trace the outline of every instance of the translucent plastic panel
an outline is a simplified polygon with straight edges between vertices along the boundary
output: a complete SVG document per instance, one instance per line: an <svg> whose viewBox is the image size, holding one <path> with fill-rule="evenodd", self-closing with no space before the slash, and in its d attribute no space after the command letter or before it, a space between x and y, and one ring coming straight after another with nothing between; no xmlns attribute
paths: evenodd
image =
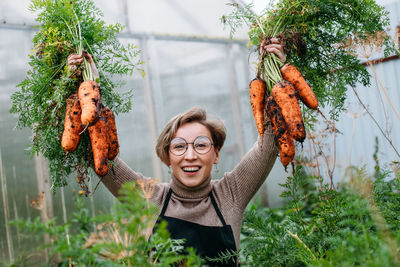
<svg viewBox="0 0 400 267"><path fill-rule="evenodd" d="M30 0L20 0L16 1L10 0L2 0L0 3L0 18L3 24L5 23L10 24L30 24L34 23L35 18L35 14L34 14L28 10L31 2Z"/></svg>
<svg viewBox="0 0 400 267"><path fill-rule="evenodd" d="M225 29L219 18L230 12L231 7L227 5L228 1L216 1L208 0L204 1L188 0L184 1L172 0L168 1L160 0L154 0L150 1L142 0L115 0L111 1L103 0L92 0L95 4L104 14L104 19L106 23L120 23L127 26L127 31L140 33L145 32L149 33L189 35L216 36L225 38L229 38L229 28ZM31 25L36 23L35 20L36 14L29 11L31 0L0 0L0 19L2 23L22 25L26 24ZM235 34L235 38L247 38L247 34L244 27Z"/></svg>

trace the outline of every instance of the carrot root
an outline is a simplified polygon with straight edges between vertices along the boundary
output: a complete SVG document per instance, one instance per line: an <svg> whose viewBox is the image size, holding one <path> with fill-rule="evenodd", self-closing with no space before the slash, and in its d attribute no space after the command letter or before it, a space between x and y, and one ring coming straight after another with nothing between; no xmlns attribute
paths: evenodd
<svg viewBox="0 0 400 267"><path fill-rule="evenodd" d="M264 131L264 102L266 86L265 82L261 79L257 78L253 80L252 80L249 86L250 90L251 104L258 131L261 137L261 139L263 139Z"/></svg>
<svg viewBox="0 0 400 267"><path fill-rule="evenodd" d="M267 98L265 108L268 116L271 122L275 138L276 145L280 153L280 159L282 164L285 168L291 162L292 162L295 155L295 146L293 140L288 131L286 123L280 110L277 104L272 96Z"/></svg>
<svg viewBox="0 0 400 267"><path fill-rule="evenodd" d="M100 86L94 81L89 80L82 82L78 90L78 94L82 110L81 120L83 125L94 124L98 117L100 112L101 103Z"/></svg>
<svg viewBox="0 0 400 267"><path fill-rule="evenodd" d="M285 80L283 80L275 85L272 89L272 95L278 106L288 127L290 135L297 141L302 142L304 141L306 135L302 115L301 110L298 101L296 97L295 90L292 84Z"/></svg>
<svg viewBox="0 0 400 267"><path fill-rule="evenodd" d="M108 158L109 160L113 160L119 153L119 143L118 138L116 125L115 121L115 117L112 111L109 107L105 107L103 110L108 122L109 132L109 144L110 150L109 148Z"/></svg>
<svg viewBox="0 0 400 267"><path fill-rule="evenodd" d="M79 143L80 139L80 132L82 131L81 118L81 109L78 97L76 93L72 93L65 102L67 102L66 109L64 124L64 129L61 142L62 148L68 153L75 151Z"/></svg>
<svg viewBox="0 0 400 267"><path fill-rule="evenodd" d="M283 79L287 80L288 82L292 83L295 89L298 93L301 100L306 106L312 109L317 109L318 105L318 101L313 91L300 72L296 67L290 64L285 64L281 69L280 71L282 75Z"/></svg>
<svg viewBox="0 0 400 267"><path fill-rule="evenodd" d="M107 174L108 170L108 165L107 165L109 149L109 132L107 119L106 115L103 111L97 121L94 125L88 127L89 137L90 137L93 156L95 171L99 176L103 176Z"/></svg>

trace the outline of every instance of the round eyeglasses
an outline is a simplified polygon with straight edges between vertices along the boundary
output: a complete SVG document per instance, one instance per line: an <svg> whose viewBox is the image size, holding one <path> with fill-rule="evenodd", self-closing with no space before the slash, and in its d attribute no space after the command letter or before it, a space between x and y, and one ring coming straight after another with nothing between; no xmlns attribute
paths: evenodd
<svg viewBox="0 0 400 267"><path fill-rule="evenodd" d="M192 144L195 151L199 154L205 154L209 152L214 144L212 144L209 138L205 136L199 136L193 141L195 142L190 143L186 142L186 140L182 138L174 138L171 142L169 148L169 149L173 155L179 156L183 155L187 150L189 144Z"/></svg>

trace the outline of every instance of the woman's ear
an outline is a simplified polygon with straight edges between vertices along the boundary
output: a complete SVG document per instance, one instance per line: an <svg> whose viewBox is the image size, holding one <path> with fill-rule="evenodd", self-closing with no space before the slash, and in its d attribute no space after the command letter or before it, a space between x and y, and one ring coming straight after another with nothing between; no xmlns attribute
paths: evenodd
<svg viewBox="0 0 400 267"><path fill-rule="evenodd" d="M216 148L215 151L216 156L214 161L213 164L217 164L219 161L219 148Z"/></svg>

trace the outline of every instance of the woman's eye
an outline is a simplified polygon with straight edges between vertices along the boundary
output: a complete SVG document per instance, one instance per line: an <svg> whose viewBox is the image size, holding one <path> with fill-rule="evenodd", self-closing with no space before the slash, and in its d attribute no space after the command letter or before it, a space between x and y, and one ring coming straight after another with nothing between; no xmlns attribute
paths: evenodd
<svg viewBox="0 0 400 267"><path fill-rule="evenodd" d="M209 146L208 145L207 143L197 143L196 146L196 148L201 149L205 149Z"/></svg>
<svg viewBox="0 0 400 267"><path fill-rule="evenodd" d="M172 147L175 149L184 149L185 145L183 144L176 144Z"/></svg>

